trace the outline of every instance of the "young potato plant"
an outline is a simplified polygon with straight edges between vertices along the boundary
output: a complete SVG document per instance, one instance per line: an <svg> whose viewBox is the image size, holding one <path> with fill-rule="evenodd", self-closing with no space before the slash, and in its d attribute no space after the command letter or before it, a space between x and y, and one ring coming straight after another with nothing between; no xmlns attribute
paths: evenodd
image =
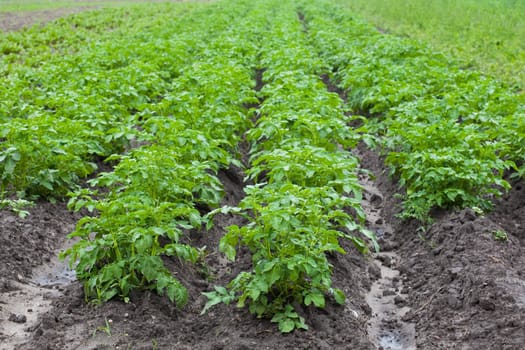
<svg viewBox="0 0 525 350"><path fill-rule="evenodd" d="M178 155L184 157L179 160L185 164L195 161L207 161L215 174L220 168L229 166L232 162L237 164L237 160L226 150L232 146L223 139L214 139L210 134L209 130L203 129L199 130L191 128L189 122L181 118L169 118L158 116L151 116L142 125L145 132L139 140L139 142L160 145L168 148L177 149Z"/></svg>
<svg viewBox="0 0 525 350"><path fill-rule="evenodd" d="M298 139L277 149L263 153L251 162L251 166L246 172L247 177L259 183L266 182L270 184L279 183L292 183L304 187L317 187L328 186L340 193L352 194L358 203L361 199L361 188L358 184L356 170L358 166L358 160L348 152L342 151L329 151L324 148L312 146L304 139Z"/></svg>
<svg viewBox="0 0 525 350"><path fill-rule="evenodd" d="M246 116L245 105L258 101L252 88L253 82L250 72L241 60L219 56L214 56L203 62L197 62L186 68L184 74L174 82L172 90L166 97L164 102L156 109L163 115L170 115L183 116L188 128L196 130L205 130L212 139L220 140L224 145L230 145L230 150L235 149L241 138L242 133L251 126L251 121ZM225 81L229 82L227 88L223 87Z"/></svg>
<svg viewBox="0 0 525 350"><path fill-rule="evenodd" d="M80 220L76 229L69 237L79 237L81 240L63 253L62 257L68 256L76 265L77 278L83 281L86 300L96 299L101 302L118 296L126 300L132 289L149 288L166 295L180 306L184 305L187 299L186 289L165 267L161 257L174 255L183 260L196 262L199 255L196 248L179 242L180 230L190 227L190 221L200 225L198 210L185 203L149 202L147 198L139 193L135 195L121 195L118 200L110 200L93 205L102 214L95 218L86 217ZM81 208L76 202L72 200L71 204ZM92 201L86 201L86 205L91 205Z"/></svg>
<svg viewBox="0 0 525 350"><path fill-rule="evenodd" d="M84 122L75 122L64 119L55 120L51 121L43 117L26 120L16 119L1 124L0 138L3 140L0 146L0 193L8 195L15 193L30 198L41 195L46 197L63 196L71 189L75 187L78 180L93 172L96 167L90 160L102 147L100 140L96 140L96 133L91 131Z"/></svg>
<svg viewBox="0 0 525 350"><path fill-rule="evenodd" d="M261 97L265 101L259 110L260 116L257 121L257 128L251 128L245 137L254 144L254 154L259 151L270 150L275 148L291 139L306 138L312 145L336 151L338 145L349 147L355 146L359 140L359 134L346 126L357 118L343 115L342 102L336 94L327 92L326 87L320 80L318 76L312 74L303 76L287 71L275 81L271 81L261 89ZM269 78L271 71L267 69L263 75L264 80ZM304 99L311 102L307 105L303 104ZM337 114L337 118L332 117Z"/></svg>
<svg viewBox="0 0 525 350"><path fill-rule="evenodd" d="M193 162L190 167L180 162L176 150L154 145L134 150L130 155L123 156L113 172L100 174L97 178L91 181L92 185L109 188L109 192L104 199L97 200L92 197L97 194L81 189L70 202L70 206L76 210L85 207L96 211L100 214L95 217L86 217L80 220L75 231L69 237L80 237L82 240L64 252L63 256L70 256L72 264L78 260L76 267L78 279L85 280L86 298L95 298L100 301L106 301L117 295L125 299L131 289L148 286L162 293L166 288L166 293L170 299L180 305L184 304L187 297L184 287L166 270L161 259L162 255L175 255L181 259L196 262L198 255L197 249L179 242L185 229L201 227L203 220L195 204L200 203L216 207L220 198L221 186L219 180L208 172L209 168L206 163Z"/></svg>
<svg viewBox="0 0 525 350"><path fill-rule="evenodd" d="M360 251L366 252L366 245L364 241L352 233L360 226L355 223L355 219L343 209L353 207L359 208L359 203L340 194L328 186L320 187L304 187L289 183L246 187L246 198L240 203L238 208L223 208L223 212L233 211L247 218L251 223L242 227L230 226L226 235L221 239L220 250L234 261L237 247L242 244L251 250L254 267L251 272L242 272L229 283L229 295L235 295L238 307L249 306L250 312L260 317L268 317L279 324L279 329L283 332L289 332L296 328L308 329L303 319L294 309L293 304L312 305L321 308L325 306L325 294L332 295L339 304L344 303L345 297L342 291L332 287L331 276L331 265L327 258L326 253L345 253L338 239L350 239ZM211 300L217 296L210 294Z"/></svg>
<svg viewBox="0 0 525 350"><path fill-rule="evenodd" d="M484 136L475 126L467 127L456 127L445 122L430 126L426 125L417 131L424 134L408 135L399 131L405 142L405 150L389 153L385 161L393 170L392 174L399 179L399 185L405 187L404 208L402 217L414 217L421 221L429 221L428 212L434 207L452 207L456 208L477 207L488 211L492 206L491 199L493 195L499 195L499 189L495 185L508 190L510 186L503 178L503 172L510 167L509 162L504 161L497 157L498 143L488 142ZM428 144L421 140L428 140Z"/></svg>
<svg viewBox="0 0 525 350"><path fill-rule="evenodd" d="M506 159L510 159L514 160L517 168L517 172L514 175L521 178L525 177L525 112L524 108L525 104L524 102L520 110L503 118L497 128L492 129L501 139L501 144L505 146L501 148L499 154Z"/></svg>

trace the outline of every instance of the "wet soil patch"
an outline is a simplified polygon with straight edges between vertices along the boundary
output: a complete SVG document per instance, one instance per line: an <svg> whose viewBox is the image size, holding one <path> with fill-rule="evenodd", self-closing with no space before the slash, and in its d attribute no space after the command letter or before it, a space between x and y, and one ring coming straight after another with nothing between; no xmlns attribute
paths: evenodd
<svg viewBox="0 0 525 350"><path fill-rule="evenodd" d="M0 282L18 281L22 282L31 278L33 269L51 261L54 251L65 241L65 236L71 232L80 216L69 211L64 203L53 204L45 202L37 202L35 207L27 209L30 213L26 218L21 218L9 210L0 210Z"/></svg>
<svg viewBox="0 0 525 350"><path fill-rule="evenodd" d="M66 271L65 264L57 264L56 253L66 239L66 235L72 231L79 216L68 211L64 203L55 204L40 202L33 208L26 209L31 213L24 219L7 210L0 211L0 339L1 349L17 348L17 344L28 340L32 333L32 328L38 324L38 315L44 313L50 309L53 298L61 296L62 283L69 284L72 276L66 281L62 279L62 272Z"/></svg>
<svg viewBox="0 0 525 350"><path fill-rule="evenodd" d="M400 272L396 270L398 257L395 253L388 252L377 254L375 271L381 276L372 286L370 291L367 295L366 299L372 311L372 315L369 325L369 337L378 348L386 350L415 350L415 328L413 323L404 322L403 317L410 311L406 299L407 289L403 287L403 281L399 278Z"/></svg>
<svg viewBox="0 0 525 350"><path fill-rule="evenodd" d="M394 232L389 220L382 215L388 201L367 172L363 172L359 177L359 182L363 189L362 207L366 214L366 227L375 233L383 251L373 254L375 259L368 267L368 274L375 280L365 297L370 310L370 319L368 323L368 335L370 340L378 349L389 350L415 350L415 327L413 323L403 321L403 317L411 310L407 302L408 289L404 284L404 279L400 278L399 264L400 258L396 253L391 251L395 246L392 242ZM354 152L356 156L363 157L357 148Z"/></svg>
<svg viewBox="0 0 525 350"><path fill-rule="evenodd" d="M347 295L347 303L341 306L329 301L325 309L307 308L302 309L302 314L310 328L307 332L299 331L285 335L279 333L276 325L267 320L257 319L245 309L239 309L232 305L219 305L211 309L204 315L200 315L207 299L200 293L212 290L214 285L226 285L238 272L251 269L251 257L248 251L241 251L236 262L229 262L218 250L218 243L228 226L234 224L240 225L245 224L240 217L222 213L216 217L215 226L209 231L193 232L190 236L193 245L207 248L204 263L199 266L189 266L170 258L166 259L166 265L188 289L190 299L185 309L179 310L166 298L149 291L133 292L128 303L114 300L100 306L85 304L82 285L78 281L62 288L61 295L49 295L52 308L42 313L35 324L28 329L29 341L22 345L17 345L17 349L228 349L374 349L367 336L367 322L371 311L363 297L372 284L367 273L369 263L348 241L342 244L349 254L330 257L334 270L334 287L341 288ZM233 168L219 174L226 192L223 204L236 205L243 197L243 183L238 182L245 177L239 169ZM39 246L40 241L33 241L31 247ZM8 247L11 241L6 240ZM33 268L28 266L28 272Z"/></svg>

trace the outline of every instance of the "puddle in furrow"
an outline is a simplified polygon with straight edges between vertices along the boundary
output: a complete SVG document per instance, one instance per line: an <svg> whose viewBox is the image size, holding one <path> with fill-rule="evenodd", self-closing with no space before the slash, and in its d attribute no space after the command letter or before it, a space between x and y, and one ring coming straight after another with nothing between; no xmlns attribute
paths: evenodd
<svg viewBox="0 0 525 350"><path fill-rule="evenodd" d="M33 276L30 281L37 286L51 288L64 286L69 284L76 280L76 276L75 271L69 268L69 264L67 260L63 261L59 260L55 255L49 263L40 266L33 271Z"/></svg>
<svg viewBox="0 0 525 350"><path fill-rule="evenodd" d="M372 311L368 326L369 339L381 350L416 350L415 333L415 325L402 321L403 316L411 309L406 306L406 291L403 287L403 282L399 275L399 271L395 269L399 258L394 252L381 252L373 255L375 268L371 268L378 277L366 296L366 300ZM383 204L383 195L368 176L363 174L360 178L360 183L363 188L363 195L362 206L366 214L367 220L366 224L367 228L375 232L378 239L388 240L393 233L392 227L382 218L381 211Z"/></svg>
<svg viewBox="0 0 525 350"><path fill-rule="evenodd" d="M0 334L3 334L0 344L0 350L6 350L17 349L22 344L28 341L31 334L39 325L39 321L38 316L47 312L51 309L51 304L54 299L63 295L64 288L70 284L76 279L74 271L69 269L67 261L60 261L57 256L58 250L48 263L38 267L33 270L31 279L25 279L20 275L17 281L10 281L8 291L0 293ZM64 249L71 245L71 242L65 242Z"/></svg>
<svg viewBox="0 0 525 350"><path fill-rule="evenodd" d="M395 266L397 259L396 254L386 252L377 254L377 258L374 262L380 270L381 276L372 286L370 291L366 296L366 300L372 311L372 315L368 327L369 336L376 346L385 350L415 350L415 328L414 324L402 321L402 317L411 309L405 306L406 302L406 298L398 271L389 266Z"/></svg>

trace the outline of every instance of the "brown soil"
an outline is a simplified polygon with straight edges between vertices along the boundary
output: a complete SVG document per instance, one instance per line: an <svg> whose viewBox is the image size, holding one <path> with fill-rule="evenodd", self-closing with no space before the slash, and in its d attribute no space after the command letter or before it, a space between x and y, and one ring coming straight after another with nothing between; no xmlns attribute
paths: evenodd
<svg viewBox="0 0 525 350"><path fill-rule="evenodd" d="M250 257L245 251L235 263L228 262L217 250L218 241L228 225L241 223L237 217L222 215L216 219L217 225L209 232L197 232L192 235L193 245L209 247L206 263L210 266L209 270L183 266L175 261L167 261L168 265L187 287L190 294L190 301L183 310L177 310L166 298L147 291L135 293L128 304L116 300L100 306L86 305L84 301L82 286L77 282L61 285L62 293L45 297L52 300L52 307L42 312L37 322L26 327L29 341L24 345L12 342L5 349L147 349L155 348L162 349L325 349L338 348L369 349L373 347L366 334L366 324L370 310L363 297L371 284L366 271L368 261L348 245L348 255L333 257L334 271L334 285L348 293L348 301L344 307L330 303L324 310L304 309L302 313L311 329L306 332L297 332L287 335L279 334L275 325L266 320L256 319L245 310L223 305L213 308L205 315L199 315L206 300L200 293L210 290L214 284L226 284L236 272L250 267ZM48 225L35 210L26 220L16 219L10 212L2 211L0 221L3 225L2 237L7 233L0 247L2 254L0 263L5 264L24 256L16 269L28 274L31 269L43 261L42 256L51 257L54 248L61 245L74 220L70 214L57 215L54 223L62 221L64 229L58 234L54 233L53 225ZM236 204L242 197L241 175L233 171L229 176L221 174L227 193L224 204ZM14 321L3 320L0 326L0 340L7 341L11 335L6 330ZM19 222L27 230L26 234L9 233L13 221ZM5 271L5 284L17 279L16 274ZM16 256L12 252L21 246L26 248ZM45 252L33 248L47 246ZM22 310L21 315L28 315L27 310ZM107 320L109 328L104 329ZM5 295L10 293L6 287Z"/></svg>
<svg viewBox="0 0 525 350"><path fill-rule="evenodd" d="M4 12L0 13L0 31L10 31L17 30L37 24L43 24L62 17L90 9L94 7L75 7L73 8L59 8L51 10L23 11L25 12Z"/></svg>
<svg viewBox="0 0 525 350"><path fill-rule="evenodd" d="M23 219L6 210L0 211L0 349L16 349L15 345L27 341L32 334L32 330L26 328L36 326L39 321L38 316L50 310L52 299L61 296L60 286L50 286L43 288L32 279L34 272L40 272L44 278L47 273L46 266L53 265L56 260L56 250L65 240L65 236L74 229L75 223L80 217L69 212L64 204L38 203L35 208L30 209L31 215Z"/></svg>
<svg viewBox="0 0 525 350"><path fill-rule="evenodd" d="M189 289L190 301L183 310L177 310L166 298L147 291L133 293L129 304L115 300L101 306L85 305L81 284L66 280L42 286L34 285L44 271L38 267L54 257L57 248L61 247L78 217L68 212L62 204L39 203L24 220L7 211L0 211L0 341L0 349L302 349L375 349L387 335L395 334L411 324L415 325L417 349L522 349L525 342L525 256L519 238L522 216L517 215L524 206L521 182L515 183L512 192L498 203L495 212L483 218L468 210L441 214L428 230L420 230L417 223L401 223L394 217L398 202L393 198L396 188L382 172L382 161L372 152L361 150L364 167L373 170L377 176L375 183L380 192L369 191L365 198L380 209L380 217L371 215L370 228L376 230L381 237L382 249L397 255L394 261L389 254L376 256L392 270L386 272L370 257L364 257L347 245L348 254L333 256L334 285L346 291L349 300L343 307L329 304L325 310L303 309L303 315L310 327L310 331L300 331L287 335L279 334L275 325L266 320L256 319L245 310L223 305L213 308L205 315L199 315L206 300L200 293L210 290L214 284L226 284L236 272L250 267L250 254L242 253L236 263L228 262L217 250L218 240L228 225L241 223L238 218L226 215L217 218L217 225L209 232L194 232L191 238L196 246L207 246L209 270L181 265L176 261L167 261L170 267ZM388 318L381 315L383 326L368 324L377 311L367 303L371 297L369 291L372 286L373 294L389 296L386 290L394 289L401 298L393 298L396 306L387 308L396 316ZM242 197L241 174L237 171L221 174L227 193L224 204L236 204ZM510 234L507 242L494 241L492 232L503 228ZM393 345L382 349L399 349Z"/></svg>
<svg viewBox="0 0 525 350"><path fill-rule="evenodd" d="M376 184L384 193L388 193L383 211L384 219L392 224L394 233L391 240L384 242L383 249L394 251L402 258L397 265L408 291L408 304L412 309L402 320L416 323L417 349L525 349L525 250L518 237L524 238L523 230L525 205L523 193L523 182L516 182L509 194L497 202L494 212L486 216L478 215L469 209L456 212L443 212L435 214L435 223L426 229L415 222L401 222L394 217L399 210L398 200L391 197L397 190L385 174L383 162L377 155L368 151L363 151L364 167L373 170L377 176ZM508 233L508 241L495 241L493 234L501 229Z"/></svg>

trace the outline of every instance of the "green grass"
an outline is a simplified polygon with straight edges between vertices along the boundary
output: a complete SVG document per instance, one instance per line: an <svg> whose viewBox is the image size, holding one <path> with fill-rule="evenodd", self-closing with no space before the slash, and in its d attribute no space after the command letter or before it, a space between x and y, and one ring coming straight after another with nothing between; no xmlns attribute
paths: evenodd
<svg viewBox="0 0 525 350"><path fill-rule="evenodd" d="M375 25L381 30L404 36L412 37L429 43L437 50L451 54L465 61L465 66L473 66L508 83L518 85L522 90L525 86L525 40L525 3L518 0L391 0L336 0L350 8L358 14Z"/></svg>

